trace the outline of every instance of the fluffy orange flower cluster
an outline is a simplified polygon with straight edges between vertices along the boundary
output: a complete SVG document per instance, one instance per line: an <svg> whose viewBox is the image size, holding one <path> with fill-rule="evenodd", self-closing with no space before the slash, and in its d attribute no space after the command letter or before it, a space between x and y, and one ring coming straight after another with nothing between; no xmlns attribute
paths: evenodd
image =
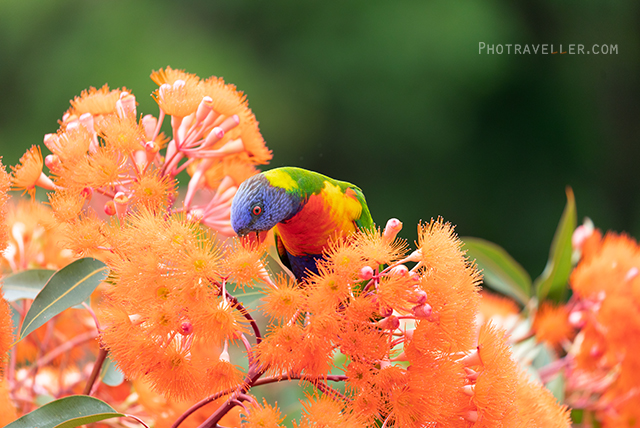
<svg viewBox="0 0 640 428"><path fill-rule="evenodd" d="M284 277L279 280L276 288L266 290L264 311L276 321L271 327L270 334L255 348L258 361L276 377L302 377L318 384L328 377L333 364L333 354L338 351L349 358L344 368L347 395L331 392L341 400L319 405L322 400L312 399L300 426L309 426L329 414L348 426L370 426L378 420L386 426L415 427L437 425L456 427L484 426L522 427L569 427L569 417L566 408L559 406L549 392L540 386L529 382L512 358L503 333L485 324L478 337L475 322L479 300L477 285L480 277L475 267L467 262L451 226L440 219L419 227L418 249L406 257L406 246L385 233L367 232L332 246L319 266L319 275L310 277L301 288ZM255 416L250 408L247 420L255 426L277 426L279 409L258 405ZM379 273L375 268L381 264L389 265ZM417 263L410 271L404 264L411 262Z"/></svg>
<svg viewBox="0 0 640 428"><path fill-rule="evenodd" d="M12 342L13 334L11 318L11 314L7 303L4 299L0 299L0 374L4 374L6 362L6 356ZM7 213L8 191L10 187L10 179L0 158L0 216L3 220L0 223L0 252L5 250L8 240L8 224L5 220Z"/></svg>
<svg viewBox="0 0 640 428"><path fill-rule="evenodd" d="M13 340L13 327L11 317L11 311L8 303L5 299L0 299L0 404L0 422L3 426L16 418L16 411L10 399L9 383L7 381L6 370L8 353ZM4 251L8 240L8 224L4 219L6 218L8 197L8 192L11 182L0 157L0 220L0 251ZM0 280L0 292L2 292L2 283Z"/></svg>
<svg viewBox="0 0 640 428"><path fill-rule="evenodd" d="M580 330L569 355L571 359L567 376L568 402L576 407L596 410L604 427L620 427L635 426L636 421L640 419L640 409L637 404L640 397L640 318L638 310L640 306L640 248L635 240L625 235L610 233L603 237L596 229L582 244L582 258L571 277L571 286L574 292L570 319Z"/></svg>
<svg viewBox="0 0 640 428"><path fill-rule="evenodd" d="M254 252L256 258L240 267L233 266L240 252L229 251L233 246L223 248L220 243L198 225L180 216L159 216L148 210L129 216L126 224L114 231L108 243L113 252L107 259L112 271L113 286L106 291L107 306L101 314L104 321L102 340L127 375L133 379L145 379L165 394L180 399L193 399L238 386L243 382L243 373L229 361L227 342L241 340L249 331L248 322L237 307L237 301L225 292L226 281L232 274L258 276L262 266L260 253Z"/></svg>
<svg viewBox="0 0 640 428"><path fill-rule="evenodd" d="M156 210L180 211L226 236L232 236L233 232L228 223L230 204L238 184L257 172L254 165L267 163L272 155L266 147L245 96L233 86L216 77L202 80L195 75L168 68L152 73L152 78L160 87L153 95L160 107L159 118L147 114L138 121L135 96L126 89L109 90L107 85L85 91L71 102L71 108L64 114L58 133L45 135L44 143L51 152L44 160L39 147L34 146L22 157L18 166L13 168L13 187L34 194L36 186L55 191L48 196L58 222L64 223L76 236L67 246L79 254L89 254L104 241L99 218L104 214L122 219L128 211L143 207ZM186 168L192 176L181 208L173 208L177 198L175 176ZM171 117L172 137L168 138L160 131L166 115ZM43 163L51 170L53 180L42 172Z"/></svg>
<svg viewBox="0 0 640 428"><path fill-rule="evenodd" d="M12 185L33 195L36 185L49 190L50 211L35 203L14 206L13 226L22 224L9 240L6 229L0 229L2 244L10 240L4 268L14 271L43 266L59 268L78 256L91 255L107 263L112 274L99 291L96 320L103 356L107 350L139 393L132 399L127 389L110 391L120 402L136 400L152 415L158 406L152 394L164 394L165 409L154 418L159 427L179 408L185 411L173 425L177 426L208 402L225 398L200 426L237 425L237 408L242 406L244 427L282 427L283 417L278 406L258 402L250 392L252 387L298 378L315 386L309 397L296 427L326 426L467 427L569 427L568 412L542 386L530 382L512 358L504 333L487 323L478 329L480 272L466 257L451 225L440 219L419 226L419 238L414 252L397 236L402 224L391 219L384 230L358 232L347 239L331 243L318 266L318 272L301 283L283 274L274 280L265 266L266 248L233 237L229 219L230 204L240 182L257 172L255 166L271 159L244 95L218 78L205 79L169 68L151 74L159 87L153 94L160 108L159 118L148 115L138 120L135 98L128 90L90 89L72 101L57 133L46 135L44 143L52 153L43 159L39 147L31 148L13 170ZM59 318L44 328L73 332L76 340L98 334L82 326L90 316ZM258 286L264 291L263 306L257 311L246 308L231 289ZM178 198L176 175L185 168L191 175L183 200ZM244 365L230 356L230 345L244 348L248 362ZM4 333L0 309L0 347L10 344L10 328ZM7 175L0 174L0 202L6 202ZM160 130L166 115L170 116L172 135L168 139ZM25 341L21 353L35 352L24 359L43 359ZM34 343L44 342L49 330L34 333ZM258 323L258 312L271 318L266 329ZM347 384L343 393L329 385L334 381ZM72 384L58 395L77 391ZM205 399L187 410L183 407L199 399ZM52 178L42 172L43 164L51 170ZM34 383L18 380L19 386L31 387ZM81 359L76 352L68 352L69 359ZM85 393L95 393L90 382Z"/></svg>

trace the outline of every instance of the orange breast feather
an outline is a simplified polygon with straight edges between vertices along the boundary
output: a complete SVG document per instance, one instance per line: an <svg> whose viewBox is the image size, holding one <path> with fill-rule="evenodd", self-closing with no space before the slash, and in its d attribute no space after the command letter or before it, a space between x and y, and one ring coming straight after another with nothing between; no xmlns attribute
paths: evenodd
<svg viewBox="0 0 640 428"><path fill-rule="evenodd" d="M325 186L319 194L311 195L302 210L289 220L277 225L277 231L287 252L295 256L321 254L326 245L333 239L339 236L346 236L357 229L355 222L360 217L362 210L361 204L355 197L354 192L349 189L344 193L336 186L325 181Z"/></svg>

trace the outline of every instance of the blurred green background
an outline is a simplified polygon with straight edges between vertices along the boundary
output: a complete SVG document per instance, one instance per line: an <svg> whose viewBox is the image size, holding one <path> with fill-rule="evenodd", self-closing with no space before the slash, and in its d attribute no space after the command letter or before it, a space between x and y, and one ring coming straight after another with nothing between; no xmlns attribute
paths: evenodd
<svg viewBox="0 0 640 428"><path fill-rule="evenodd" d="M636 1L469 0L405 1L248 1L0 0L0 151L6 164L15 164L28 145L41 144L43 135L54 131L71 98L90 86L128 87L138 97L140 112L157 114L157 107L149 95L156 87L148 76L151 71L168 65L206 77L217 74L246 92L274 158L271 166L296 165L355 183L363 187L375 220L383 225L389 217L398 217L405 223L404 237L414 241L416 222L440 215L457 225L459 234L482 237L503 245L535 277L542 271L554 230L565 203L565 185L574 187L580 216L590 216L598 227L625 231L640 237L639 162L640 3ZM551 55L479 54L479 43L496 44L570 44L617 44L618 55Z"/></svg>

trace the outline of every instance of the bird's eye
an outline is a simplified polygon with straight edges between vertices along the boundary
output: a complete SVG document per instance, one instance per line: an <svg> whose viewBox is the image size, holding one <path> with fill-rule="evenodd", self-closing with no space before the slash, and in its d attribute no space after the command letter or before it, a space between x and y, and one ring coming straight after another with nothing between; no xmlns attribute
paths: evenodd
<svg viewBox="0 0 640 428"><path fill-rule="evenodd" d="M252 214L256 216L260 215L262 212L262 207L259 205L257 205L252 208Z"/></svg>

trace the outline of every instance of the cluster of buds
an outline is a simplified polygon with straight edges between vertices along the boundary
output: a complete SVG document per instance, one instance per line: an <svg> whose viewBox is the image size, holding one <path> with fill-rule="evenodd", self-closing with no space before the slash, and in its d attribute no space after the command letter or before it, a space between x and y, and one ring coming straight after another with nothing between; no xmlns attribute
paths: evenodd
<svg viewBox="0 0 640 428"><path fill-rule="evenodd" d="M108 86L86 91L71 101L71 107L63 116L58 133L45 135L44 144L51 152L43 161L40 147L32 147L13 170L14 189L23 189L33 195L37 186L54 192L48 196L58 219L72 226L84 217L116 216L121 222L126 215L142 206L152 209L183 213L189 218L202 223L227 237L234 234L228 222L231 201L240 183L257 172L255 165L267 163L271 157L258 128L258 123L248 106L245 96L233 86L216 77L203 80L194 75L169 68L152 73L152 79L160 86L153 94L160 108L159 116L145 115L138 120L135 96L128 89L109 90ZM191 175L182 205L176 207L177 191L176 175L186 169ZM167 137L161 131L165 117L170 117L171 136ZM52 178L42 173L43 163L49 168ZM90 249L78 245L73 248L82 254Z"/></svg>

